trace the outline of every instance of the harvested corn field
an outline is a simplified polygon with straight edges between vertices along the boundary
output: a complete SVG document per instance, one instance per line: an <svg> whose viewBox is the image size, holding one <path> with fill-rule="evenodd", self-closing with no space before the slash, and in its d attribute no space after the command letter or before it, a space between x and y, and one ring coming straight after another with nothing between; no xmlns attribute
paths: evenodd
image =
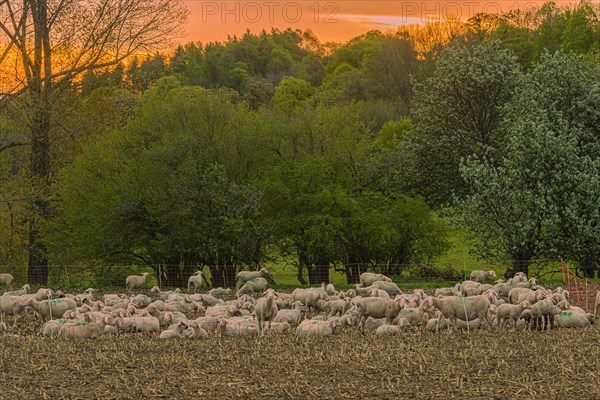
<svg viewBox="0 0 600 400"><path fill-rule="evenodd" d="M103 336L95 340L61 340L38 337L30 330L18 336L10 334L0 338L0 370L2 374L1 399L174 399L205 398L324 399L359 398L382 399L414 398L421 399L474 398L497 399L530 398L570 398L587 399L600 398L600 388L597 383L600 373L600 332L597 325L582 329L557 329L545 332L484 331L471 333L437 334L416 330L388 338L376 337L371 331L364 336L349 328L339 335L322 338L296 338L292 332L255 338L223 338L212 336L206 340L184 340L160 341L156 336L129 334L118 337Z"/></svg>

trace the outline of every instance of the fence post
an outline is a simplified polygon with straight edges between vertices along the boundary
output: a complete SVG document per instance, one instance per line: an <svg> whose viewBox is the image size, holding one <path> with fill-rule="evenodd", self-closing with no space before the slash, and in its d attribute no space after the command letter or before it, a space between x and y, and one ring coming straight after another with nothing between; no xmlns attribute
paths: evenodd
<svg viewBox="0 0 600 400"><path fill-rule="evenodd" d="M66 265L63 265L66 277L67 283L67 285L70 289L70 282L69 277L68 270Z"/></svg>
<svg viewBox="0 0 600 400"><path fill-rule="evenodd" d="M466 264L464 260L463 263L463 281L466 281L466 267L465 263Z"/></svg>
<svg viewBox="0 0 600 400"><path fill-rule="evenodd" d="M585 283L585 307L586 313L588 310L588 280L586 276Z"/></svg>
<svg viewBox="0 0 600 400"><path fill-rule="evenodd" d="M158 280L159 288L162 288L162 264L159 264L158 267Z"/></svg>

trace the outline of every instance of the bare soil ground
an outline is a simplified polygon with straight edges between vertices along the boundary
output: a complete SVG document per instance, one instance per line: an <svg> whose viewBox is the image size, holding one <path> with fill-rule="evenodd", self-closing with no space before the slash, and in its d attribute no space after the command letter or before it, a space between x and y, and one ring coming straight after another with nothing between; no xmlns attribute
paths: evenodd
<svg viewBox="0 0 600 400"><path fill-rule="evenodd" d="M42 338L35 333L42 324L32 320L20 322L20 328L0 338L0 399L8 399L239 399L499 399L600 399L600 330L597 326L576 330L556 330L549 332L500 332L437 334L416 331L392 338L378 338L371 334L363 336L350 329L337 337L296 339L293 332L283 335L271 335L255 339L212 337L205 341L195 340L160 341L157 337L135 334L89 340L63 340Z"/></svg>

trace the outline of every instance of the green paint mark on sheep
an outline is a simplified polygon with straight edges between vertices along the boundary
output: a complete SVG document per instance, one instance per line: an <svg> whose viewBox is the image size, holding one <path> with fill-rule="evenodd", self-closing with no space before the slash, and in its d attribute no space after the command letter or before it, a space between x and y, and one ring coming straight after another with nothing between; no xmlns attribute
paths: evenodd
<svg viewBox="0 0 600 400"><path fill-rule="evenodd" d="M560 317L570 317L574 314L573 313L572 311L566 312L568 311L562 311L560 315L562 316Z"/></svg>

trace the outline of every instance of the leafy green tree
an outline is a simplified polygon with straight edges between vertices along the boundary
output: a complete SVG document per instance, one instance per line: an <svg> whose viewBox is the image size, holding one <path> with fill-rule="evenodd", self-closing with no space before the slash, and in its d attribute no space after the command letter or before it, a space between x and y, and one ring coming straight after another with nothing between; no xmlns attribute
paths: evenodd
<svg viewBox="0 0 600 400"><path fill-rule="evenodd" d="M460 45L446 48L437 60L435 72L432 77L417 85L413 108L413 142L417 191L434 204L448 204L454 194L460 196L466 191L458 170L461 158L473 155L493 161L501 154L505 141L505 131L502 126L501 109L510 101L521 78L521 72L515 56L511 51L502 49L501 43L497 41L491 41L471 48Z"/></svg>
<svg viewBox="0 0 600 400"><path fill-rule="evenodd" d="M174 77L162 79L146 92L127 127L103 138L88 148L83 156L63 171L60 198L62 206L56 220L48 224L47 241L55 260L75 259L102 262L141 262L162 271L166 285L181 285L196 265L209 265L214 283L233 285L236 271L241 265L257 265L260 261L261 240L265 235L256 219L262 200L261 192L243 183L245 174L240 167L248 165L234 154L244 147L236 133L249 129L248 114L243 104L235 105L226 91L211 92L197 87L181 87Z"/></svg>
<svg viewBox="0 0 600 400"><path fill-rule="evenodd" d="M597 201L600 197L600 162L586 155L581 143L582 125L568 117L575 99L580 96L584 82L582 73L575 74L577 64L561 53L553 55L546 53L536 67L528 76L518 94L507 107L505 122L509 131L507 149L502 159L492 162L482 157L471 157L461 166L461 173L471 191L462 204L466 223L480 239L477 249L482 256L510 260L512 264L511 273L527 270L533 260L548 257L570 256L580 263L588 275L594 271L600 258L596 227L600 210Z"/></svg>

